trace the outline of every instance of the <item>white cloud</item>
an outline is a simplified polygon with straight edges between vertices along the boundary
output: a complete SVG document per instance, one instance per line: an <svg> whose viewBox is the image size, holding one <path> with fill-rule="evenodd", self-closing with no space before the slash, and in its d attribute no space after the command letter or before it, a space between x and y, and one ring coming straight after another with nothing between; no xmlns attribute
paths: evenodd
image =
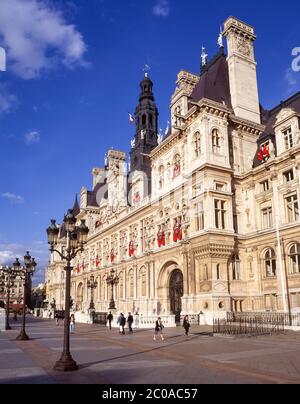
<svg viewBox="0 0 300 404"><path fill-rule="evenodd" d="M84 55L86 48L82 35L73 24L68 24L65 19L61 11L55 9L48 0L0 0L0 36L2 45L6 48L8 59L8 70L12 70L16 74L25 79L32 79L40 76L43 72L54 68L62 64L68 68L72 68L78 65L86 65L84 59Z"/></svg>
<svg viewBox="0 0 300 404"><path fill-rule="evenodd" d="M165 17L169 16L170 12L170 5L168 0L157 0L156 4L155 5L152 10L153 14L156 16L161 17Z"/></svg>
<svg viewBox="0 0 300 404"><path fill-rule="evenodd" d="M13 203L22 204L25 202L25 199L21 196L14 194L10 192L6 192L6 193L1 194L1 197L9 200Z"/></svg>
<svg viewBox="0 0 300 404"><path fill-rule="evenodd" d="M17 96L9 92L6 85L2 84L0 84L0 115L6 113L8 113L15 109L18 105L18 100Z"/></svg>
<svg viewBox="0 0 300 404"><path fill-rule="evenodd" d="M288 68L285 73L285 74L284 78L287 85L287 94L290 95L300 90L300 74L299 72L295 72L291 69L293 68Z"/></svg>
<svg viewBox="0 0 300 404"><path fill-rule="evenodd" d="M28 249L32 257L35 257L38 266L35 273L33 277L33 284L35 285L39 283L44 282L44 270L47 266L49 261L49 254L48 247L46 241L43 246L41 242L34 242L29 246L25 246L21 244L6 243L6 244L0 243L0 265L10 265L14 262L15 258L19 258L22 265L23 261L23 257Z"/></svg>
<svg viewBox="0 0 300 404"><path fill-rule="evenodd" d="M28 146L29 145L35 144L40 142L40 133L37 131L30 131L26 133L24 137L25 138L25 142Z"/></svg>

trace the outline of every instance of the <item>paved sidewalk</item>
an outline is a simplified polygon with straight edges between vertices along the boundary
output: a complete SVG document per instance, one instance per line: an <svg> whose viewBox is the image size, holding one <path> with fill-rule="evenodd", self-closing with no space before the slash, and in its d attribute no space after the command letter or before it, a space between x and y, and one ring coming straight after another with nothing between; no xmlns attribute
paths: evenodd
<svg viewBox="0 0 300 404"><path fill-rule="evenodd" d="M133 335L119 335L117 330L110 331L105 327L94 325L76 325L76 332L71 338L72 355L80 366L78 372L62 373L53 371L53 365L59 359L62 348L63 325L56 327L54 321L33 319L29 318L27 332L32 339L26 342L14 341L20 329L20 324L12 324L14 330L0 333L0 384L24 384L28 383L71 384L208 384L300 383L300 334L291 332L279 336L237 339L213 337L207 327L193 327L190 337L184 337L182 328L165 329L165 341L153 341L153 330L136 330Z"/></svg>

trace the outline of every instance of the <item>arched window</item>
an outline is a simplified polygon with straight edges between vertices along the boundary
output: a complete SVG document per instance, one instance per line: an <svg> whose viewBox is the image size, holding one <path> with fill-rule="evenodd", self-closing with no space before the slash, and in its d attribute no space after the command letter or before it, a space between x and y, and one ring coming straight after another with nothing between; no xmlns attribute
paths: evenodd
<svg viewBox="0 0 300 404"><path fill-rule="evenodd" d="M217 154L221 154L221 138L218 130L217 129L213 129L212 134L212 147L213 153Z"/></svg>
<svg viewBox="0 0 300 404"><path fill-rule="evenodd" d="M153 117L151 113L149 116L149 124L151 128L153 125Z"/></svg>
<svg viewBox="0 0 300 404"><path fill-rule="evenodd" d="M146 285L147 287L146 278L146 272L145 268L143 268L140 273L140 289L141 297L145 297L147 293L146 292Z"/></svg>
<svg viewBox="0 0 300 404"><path fill-rule="evenodd" d="M119 275L118 293L118 295L119 299L123 299L124 297L124 277L122 271Z"/></svg>
<svg viewBox="0 0 300 404"><path fill-rule="evenodd" d="M177 178L181 173L181 158L179 154L176 154L173 161L173 179Z"/></svg>
<svg viewBox="0 0 300 404"><path fill-rule="evenodd" d="M142 126L146 126L146 118L147 118L145 114L142 116Z"/></svg>
<svg viewBox="0 0 300 404"><path fill-rule="evenodd" d="M195 158L199 158L201 155L201 136L199 132L197 132L196 134L195 132L193 144L194 144L194 156Z"/></svg>
<svg viewBox="0 0 300 404"><path fill-rule="evenodd" d="M264 255L264 261L265 273L266 277L275 277L276 275L276 258L275 251L271 248L267 250Z"/></svg>
<svg viewBox="0 0 300 404"><path fill-rule="evenodd" d="M162 189L164 186L164 180L165 170L163 165L161 165L159 169L159 189Z"/></svg>
<svg viewBox="0 0 300 404"><path fill-rule="evenodd" d="M234 255L232 261L232 279L237 281L240 280L240 260L238 255Z"/></svg>
<svg viewBox="0 0 300 404"><path fill-rule="evenodd" d="M300 244L298 243L291 246L289 252L289 265L290 273L293 274L299 274L300 272Z"/></svg>
<svg viewBox="0 0 300 404"><path fill-rule="evenodd" d="M134 298L134 273L132 269L129 274L129 296L130 298Z"/></svg>

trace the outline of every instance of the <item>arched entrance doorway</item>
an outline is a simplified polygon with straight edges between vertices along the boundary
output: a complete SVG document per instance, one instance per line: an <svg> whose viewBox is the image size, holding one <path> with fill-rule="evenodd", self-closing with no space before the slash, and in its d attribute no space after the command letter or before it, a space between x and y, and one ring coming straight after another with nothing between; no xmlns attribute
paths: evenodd
<svg viewBox="0 0 300 404"><path fill-rule="evenodd" d="M84 284L80 283L77 288L76 301L76 310L78 311L82 311L83 307L83 285Z"/></svg>
<svg viewBox="0 0 300 404"><path fill-rule="evenodd" d="M175 314L175 319L176 323L180 323L180 316L182 309L183 286L183 273L178 268L171 273L169 287L170 306L171 312L171 313Z"/></svg>

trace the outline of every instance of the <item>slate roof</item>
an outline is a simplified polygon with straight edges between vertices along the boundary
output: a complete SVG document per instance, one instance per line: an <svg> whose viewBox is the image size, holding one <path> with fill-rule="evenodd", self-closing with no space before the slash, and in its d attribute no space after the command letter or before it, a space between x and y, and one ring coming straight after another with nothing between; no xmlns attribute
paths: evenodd
<svg viewBox="0 0 300 404"><path fill-rule="evenodd" d="M220 48L219 52L206 66L202 67L200 78L191 95L191 100L195 102L199 102L202 98L206 98L213 101L223 104L230 108L232 107L231 102L228 65L224 51L224 48Z"/></svg>

